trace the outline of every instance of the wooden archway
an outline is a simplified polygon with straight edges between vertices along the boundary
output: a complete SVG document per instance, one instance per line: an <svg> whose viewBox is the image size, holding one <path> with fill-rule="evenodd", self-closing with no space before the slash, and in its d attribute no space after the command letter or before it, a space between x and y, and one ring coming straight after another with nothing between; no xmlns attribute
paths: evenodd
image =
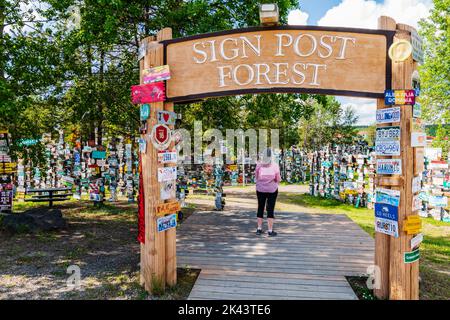
<svg viewBox="0 0 450 320"><path fill-rule="evenodd" d="M364 97L377 99L377 109L386 108L384 94L386 89L412 89L412 75L418 66L411 56L403 61L391 61L388 54L391 44L403 40L410 41L415 30L409 26L397 23L389 17L380 17L378 30L299 26L261 27L207 34L172 40L171 28L162 29L156 36L143 39L140 46L145 48L144 59L140 61L142 83L142 71L147 68L166 64L170 66L172 78L166 82L166 102L151 103L150 116L147 121L148 133L157 122L156 115L159 110L173 111L173 103L197 100L212 97L250 93L281 92L312 93ZM413 178L421 172L420 157L416 156L417 148L411 147L411 124L413 116L412 105L403 105L401 109L401 155L396 157L402 160L402 175L378 176L376 186L400 190L400 203L398 209L398 238L376 232L374 264L380 267L381 285L375 291L376 297L395 299L419 299L419 262L405 263L404 254L411 251L411 240L413 236L404 232L403 225L407 217L418 215L413 210ZM157 151L149 142L146 153L142 155L143 186L145 197L145 243L141 245L141 283L149 292L156 286L176 285L176 228L162 232L156 232L156 207L165 201L160 200L157 173L158 166ZM387 123L379 126L391 125Z"/></svg>

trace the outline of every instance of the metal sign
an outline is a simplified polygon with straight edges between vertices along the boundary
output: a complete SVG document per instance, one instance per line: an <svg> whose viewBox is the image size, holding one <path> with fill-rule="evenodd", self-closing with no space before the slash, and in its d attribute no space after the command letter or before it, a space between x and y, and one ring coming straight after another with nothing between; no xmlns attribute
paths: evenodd
<svg viewBox="0 0 450 320"><path fill-rule="evenodd" d="M162 124L171 125L175 125L176 119L177 119L177 115L175 112L165 111L158 111L157 116L158 123Z"/></svg>
<svg viewBox="0 0 450 320"><path fill-rule="evenodd" d="M402 173L402 160L400 159L377 159L376 162L376 170L377 174L384 175L391 175L396 174L401 175Z"/></svg>
<svg viewBox="0 0 450 320"><path fill-rule="evenodd" d="M177 176L177 168L175 167L164 167L162 168L158 168L158 181L161 182L167 181L176 180Z"/></svg>
<svg viewBox="0 0 450 320"><path fill-rule="evenodd" d="M398 126L392 126L388 127L381 127L376 129L376 140L379 141L398 141L400 140L401 132L401 128Z"/></svg>
<svg viewBox="0 0 450 320"><path fill-rule="evenodd" d="M162 232L172 228L176 228L177 224L177 215L175 214L173 214L171 215L157 219L157 228L158 232Z"/></svg>
<svg viewBox="0 0 450 320"><path fill-rule="evenodd" d="M396 239L399 235L398 230L398 222L396 221L380 218L376 217L375 220L375 231L381 233L396 237Z"/></svg>
<svg viewBox="0 0 450 320"><path fill-rule="evenodd" d="M158 154L158 163L163 164L176 164L178 159L177 158L177 151L175 150L170 151L166 150L168 151L159 151Z"/></svg>
<svg viewBox="0 0 450 320"><path fill-rule="evenodd" d="M383 156L399 156L400 154L400 141L376 141L375 149L376 153L376 155Z"/></svg>
<svg viewBox="0 0 450 320"><path fill-rule="evenodd" d="M377 188L376 191L376 203L385 204L387 204L393 206L398 207L400 202L400 192L399 190L395 190L382 188Z"/></svg>
<svg viewBox="0 0 450 320"><path fill-rule="evenodd" d="M377 110L376 115L376 123L378 124L391 123L396 123L400 122L401 116L401 114L400 107L392 107L394 108L389 108L381 109Z"/></svg>
<svg viewBox="0 0 450 320"><path fill-rule="evenodd" d="M404 263L407 264L412 263L419 260L420 256L420 252L419 249L417 249L411 252L405 252L404 255Z"/></svg>
<svg viewBox="0 0 450 320"><path fill-rule="evenodd" d="M93 159L106 159L106 151L93 151L91 157Z"/></svg>
<svg viewBox="0 0 450 320"><path fill-rule="evenodd" d="M414 105L415 103L415 90L386 90L385 93L385 104L388 105Z"/></svg>
<svg viewBox="0 0 450 320"><path fill-rule="evenodd" d="M375 217L394 221L398 221L398 207L392 205L381 203L376 203L375 206Z"/></svg>

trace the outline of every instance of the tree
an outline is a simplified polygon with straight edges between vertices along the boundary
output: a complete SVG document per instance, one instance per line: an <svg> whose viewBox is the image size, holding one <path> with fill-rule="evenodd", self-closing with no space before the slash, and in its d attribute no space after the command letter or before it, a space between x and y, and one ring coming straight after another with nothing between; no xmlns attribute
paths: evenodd
<svg viewBox="0 0 450 320"><path fill-rule="evenodd" d="M425 54L425 63L420 69L422 94L421 99L424 119L429 123L438 125L436 136L432 146L443 148L443 154L447 155L450 150L450 142L448 138L450 134L450 94L450 0L433 0L434 6L428 19L420 22L420 33L424 40Z"/></svg>

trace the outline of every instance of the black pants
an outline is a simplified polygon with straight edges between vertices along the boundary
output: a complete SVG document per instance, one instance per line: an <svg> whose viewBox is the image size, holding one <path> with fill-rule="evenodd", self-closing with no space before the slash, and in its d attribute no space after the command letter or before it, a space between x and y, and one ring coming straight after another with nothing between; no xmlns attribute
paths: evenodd
<svg viewBox="0 0 450 320"><path fill-rule="evenodd" d="M263 192L258 192L257 190L258 206L257 217L259 218L263 218L264 214L264 210L266 206L267 213L267 217L270 218L274 218L274 209L278 193L278 190L274 191L276 192L271 193ZM266 204L267 201L267 206Z"/></svg>

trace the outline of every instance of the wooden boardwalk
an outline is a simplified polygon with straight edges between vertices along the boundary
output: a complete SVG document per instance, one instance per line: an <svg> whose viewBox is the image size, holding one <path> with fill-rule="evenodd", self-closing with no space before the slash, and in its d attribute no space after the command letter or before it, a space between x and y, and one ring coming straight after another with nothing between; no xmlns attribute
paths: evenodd
<svg viewBox="0 0 450 320"><path fill-rule="evenodd" d="M347 276L365 274L368 266L373 264L374 250L374 240L356 224L344 215L288 213L277 213L275 229L279 232L278 237L270 238L266 234L259 237L255 235L255 212L233 210L221 212L198 212L188 218L179 228L177 243L178 266L196 268L202 270L188 299L253 299L257 300L292 299L357 299L345 278Z"/></svg>

